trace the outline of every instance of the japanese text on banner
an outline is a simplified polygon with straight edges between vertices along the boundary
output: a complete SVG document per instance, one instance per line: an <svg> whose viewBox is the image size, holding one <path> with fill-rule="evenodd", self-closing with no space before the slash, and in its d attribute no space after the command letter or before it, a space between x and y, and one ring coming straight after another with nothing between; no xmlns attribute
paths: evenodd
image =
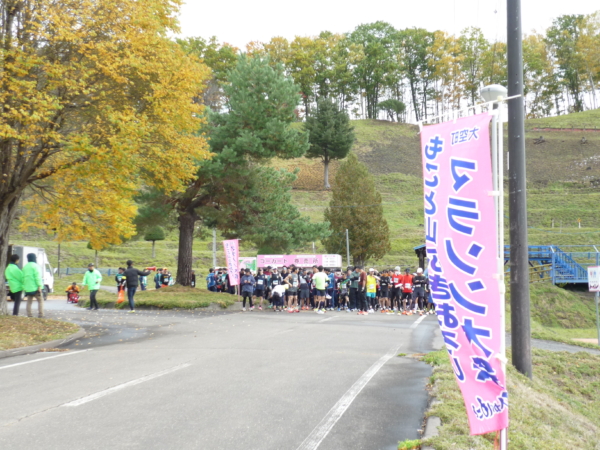
<svg viewBox="0 0 600 450"><path fill-rule="evenodd" d="M235 286L240 284L239 263L239 241L236 239L232 240L223 240L224 249L228 268L228 274L230 285Z"/></svg>
<svg viewBox="0 0 600 450"><path fill-rule="evenodd" d="M429 263L428 273L439 324L456 377L464 399L472 434L481 434L508 428L508 397L502 363L498 356L501 350L502 314L498 275L497 253L498 239L494 197L489 194L493 189L489 131L490 115L483 114L425 127L421 134L424 181L425 223L426 246Z"/></svg>

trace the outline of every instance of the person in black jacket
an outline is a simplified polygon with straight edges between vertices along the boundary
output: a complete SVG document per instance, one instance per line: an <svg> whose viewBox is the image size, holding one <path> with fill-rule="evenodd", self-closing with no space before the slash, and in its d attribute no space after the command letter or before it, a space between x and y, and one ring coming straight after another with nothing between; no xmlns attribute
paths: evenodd
<svg viewBox="0 0 600 450"><path fill-rule="evenodd" d="M424 302L425 298L425 290L427 282L426 278L423 274L423 269L418 267L417 274L413 278L413 283L414 289L413 296L411 304L411 309L418 310L420 315L423 315L425 308Z"/></svg>
<svg viewBox="0 0 600 450"><path fill-rule="evenodd" d="M148 276L152 272L144 272L137 269L132 266L134 261L128 259L127 264L127 269L123 272L126 279L127 292L129 303L131 313L135 312L134 301L134 296L138 286L138 277L143 276Z"/></svg>

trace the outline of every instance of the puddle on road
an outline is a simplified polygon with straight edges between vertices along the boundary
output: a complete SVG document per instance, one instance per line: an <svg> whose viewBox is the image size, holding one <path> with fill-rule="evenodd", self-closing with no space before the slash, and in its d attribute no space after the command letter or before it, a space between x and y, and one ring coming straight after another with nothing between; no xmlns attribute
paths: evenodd
<svg viewBox="0 0 600 450"><path fill-rule="evenodd" d="M129 342L133 342L141 340L150 336L155 337L157 334L156 327L131 327L118 324L94 324L93 323L77 323L85 329L86 333L84 338L74 341L60 348L77 349L99 347Z"/></svg>

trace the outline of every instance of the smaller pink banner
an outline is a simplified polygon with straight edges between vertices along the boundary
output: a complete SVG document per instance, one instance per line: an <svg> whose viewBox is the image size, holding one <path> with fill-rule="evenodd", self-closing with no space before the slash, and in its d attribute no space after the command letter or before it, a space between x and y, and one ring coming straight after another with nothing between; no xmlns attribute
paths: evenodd
<svg viewBox="0 0 600 450"><path fill-rule="evenodd" d="M228 274L230 283L233 287L240 284L239 264L239 240L236 239L232 240L223 240L224 249L228 268Z"/></svg>
<svg viewBox="0 0 600 450"><path fill-rule="evenodd" d="M297 267L312 267L313 265L331 268L341 267L342 263L342 259L340 255L322 255L257 255L257 268L264 268L269 266L274 267L280 267L294 265Z"/></svg>

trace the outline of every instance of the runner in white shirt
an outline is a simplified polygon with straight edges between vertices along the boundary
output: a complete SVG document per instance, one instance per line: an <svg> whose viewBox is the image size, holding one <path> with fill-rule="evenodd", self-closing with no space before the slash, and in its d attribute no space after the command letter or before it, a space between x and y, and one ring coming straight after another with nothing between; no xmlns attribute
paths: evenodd
<svg viewBox="0 0 600 450"><path fill-rule="evenodd" d="M286 289L288 288L288 284L277 284L272 289L272 294L273 308L275 312L281 312L283 309L283 304L285 296Z"/></svg>

